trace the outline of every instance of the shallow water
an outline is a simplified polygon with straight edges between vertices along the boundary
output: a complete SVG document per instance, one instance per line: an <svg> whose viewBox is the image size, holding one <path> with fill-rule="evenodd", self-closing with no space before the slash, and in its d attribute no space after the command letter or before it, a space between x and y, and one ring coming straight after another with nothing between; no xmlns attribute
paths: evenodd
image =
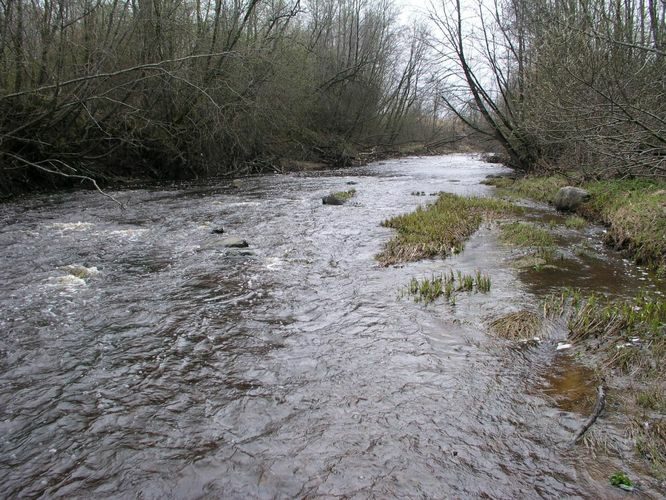
<svg viewBox="0 0 666 500"><path fill-rule="evenodd" d="M317 496L368 497L608 498L618 493L607 484L607 469L623 464L610 458L599 470L585 452L568 443L585 418L584 400L595 390L582 370L555 349L558 332L529 350L491 339L484 328L490 318L534 304L550 289L589 284L584 272L556 273L549 279L510 267L513 250L498 243L496 230L484 226L455 258L380 268L372 258L392 235L379 222L433 199L437 191L486 196L494 191L478 181L503 169L461 154L447 157L409 158L324 174L280 175L243 179L238 189L225 182L168 186L113 193L129 207L124 211L96 193L78 192L31 198L0 206L0 417L0 495L5 497L284 498ZM410 279L453 268L468 272L478 269L493 277L490 294L459 295L455 308L440 302L425 308L398 293ZM640 270L600 246L599 228L584 232L596 254L579 264L599 276L590 286L626 296L650 284ZM322 206L321 196L350 188L352 181L358 195L345 206ZM249 249L225 249L211 230L223 226L226 233L248 239ZM567 384L552 375L573 370L582 381ZM606 270L597 274L595 260Z"/></svg>

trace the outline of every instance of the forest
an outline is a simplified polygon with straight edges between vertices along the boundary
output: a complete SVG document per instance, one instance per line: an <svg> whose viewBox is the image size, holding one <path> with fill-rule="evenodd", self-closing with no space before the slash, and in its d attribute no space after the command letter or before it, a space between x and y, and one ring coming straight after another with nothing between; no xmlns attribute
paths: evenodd
<svg viewBox="0 0 666 500"><path fill-rule="evenodd" d="M662 0L439 0L423 6L421 14L408 18L400 13L403 5L381 0L0 0L0 191L4 195L39 188L85 183L92 179L104 184L130 179L175 179L281 170L308 162L337 166L351 165L365 155L398 154L411 144L423 152L462 147L499 153L506 163L522 172L575 172L587 178L622 177L664 178L666 171L666 2Z"/></svg>

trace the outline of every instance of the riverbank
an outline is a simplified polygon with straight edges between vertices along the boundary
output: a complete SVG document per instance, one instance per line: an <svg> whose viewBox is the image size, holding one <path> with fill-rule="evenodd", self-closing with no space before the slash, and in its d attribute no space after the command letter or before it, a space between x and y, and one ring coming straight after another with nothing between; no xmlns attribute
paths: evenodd
<svg viewBox="0 0 666 500"><path fill-rule="evenodd" d="M645 481L632 485L641 470L647 471L654 486L666 480L666 426L663 416L666 409L666 387L663 367L666 362L666 309L662 287L640 290L621 295L589 289L581 291L562 280L555 292L537 294L539 307L524 307L486 321L487 333L527 349L539 349L557 339L557 350L577 364L587 367L591 376L587 383L597 387L597 401L586 426L580 427L573 442L584 445L595 458L613 455L622 458L626 488L645 488ZM663 275L666 240L662 212L666 206L663 184L647 181L601 181L581 184L591 195L590 200L568 217L552 214L548 217L534 217L534 209L512 210L507 198L524 198L552 204L558 189L571 183L560 177L524 178L493 177L482 183L497 186L497 195L504 197L500 212L505 220L493 225L498 241L515 252L508 262L523 279L529 279L524 273L547 278L548 274L590 273L589 267L572 265L572 258L587 260L587 219L606 224L605 241L636 260L651 267L658 282ZM449 256L462 251L464 243L479 224L470 225L468 231L460 231L452 222L471 212L467 205L476 206L478 199L441 194L435 203L384 222L384 226L396 229L397 233L376 257L383 264ZM406 291L418 302L429 303L449 294L440 276L414 281ZM483 206L497 212L497 198L488 198Z"/></svg>
<svg viewBox="0 0 666 500"><path fill-rule="evenodd" d="M576 214L607 227L606 240L613 247L622 250L638 264L644 264L654 269L663 277L666 273L666 182L643 179L623 180L612 180L573 183L590 193L590 200L576 208ZM513 178L506 177L487 179L484 183L496 186L500 195L514 198L521 197L552 204L559 189L567 185L572 185L572 181L558 176Z"/></svg>
<svg viewBox="0 0 666 500"><path fill-rule="evenodd" d="M234 179L263 174L284 174L298 172L313 172L363 166L374 162L413 156L437 156L467 150L466 146L449 149L417 142L410 142L401 144L376 146L363 145L351 146L310 145L302 155L273 156L257 157L250 161L244 160L227 164L211 165L197 164L176 158L166 159L162 158L118 159L114 161L99 162L95 167L80 168L46 169L38 165L6 170L0 169L0 202L12 200L18 196L34 193L52 193L61 191L81 189L98 190L123 189L140 189L164 182L175 182L205 179Z"/></svg>

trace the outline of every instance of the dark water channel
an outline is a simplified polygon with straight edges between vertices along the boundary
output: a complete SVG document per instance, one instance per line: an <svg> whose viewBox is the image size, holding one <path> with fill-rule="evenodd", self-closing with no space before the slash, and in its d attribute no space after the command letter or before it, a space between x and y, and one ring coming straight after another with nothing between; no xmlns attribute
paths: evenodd
<svg viewBox="0 0 666 500"><path fill-rule="evenodd" d="M537 275L510 266L514 251L498 243L496 230L484 226L455 258L388 268L378 267L372 257L392 234L379 223L434 198L410 196L415 191L489 195L494 189L478 184L486 175L502 169L465 156L399 160L334 173L248 178L237 188L225 182L119 192L114 194L129 206L124 212L98 193L80 192L38 197L0 206L0 497L273 498L319 497L498 498L614 497L607 478L622 462L596 467L587 452L568 443L585 418L594 389L588 374L555 348L556 339L542 342L537 349L521 350L487 336L486 325L494 316L536 303L544 293L559 286L577 286L628 295L651 283L641 271L600 246L600 229L590 228L575 236L562 229L561 237L588 240L591 257L570 256L570 271ZM460 295L455 308L440 302L426 308L398 295L409 279L451 269L486 271L493 280L490 294ZM249 249L223 249L211 229L219 227L250 242ZM353 181L358 195L346 206L323 206L321 196L350 188ZM536 211L536 219L554 216Z"/></svg>

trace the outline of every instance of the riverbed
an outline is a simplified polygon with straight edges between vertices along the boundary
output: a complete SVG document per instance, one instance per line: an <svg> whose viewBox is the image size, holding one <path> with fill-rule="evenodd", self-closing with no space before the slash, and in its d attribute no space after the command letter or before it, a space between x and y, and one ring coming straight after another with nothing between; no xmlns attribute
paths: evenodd
<svg viewBox="0 0 666 500"><path fill-rule="evenodd" d="M501 244L494 226L485 224L455 257L383 268L373 259L393 233L379 223L434 199L439 191L491 197L495 188L478 184L488 175L506 171L469 155L395 159L352 169L168 185L110 193L126 206L125 210L97 192L80 191L30 197L0 206L0 497L273 498L324 497L495 498L611 498L625 494L609 485L608 475L625 466L625 458L609 456L599 460L569 442L593 406L593 375L555 347L567 332L555 332L536 347L525 350L487 335L487 323L501 314L536 305L548 293L569 285L628 297L641 288L657 288L646 272L602 245L603 228L590 227L577 232L558 228L562 241L587 242L585 256L567 255L559 270L536 273L509 265L516 251ZM460 294L455 303L416 304L402 293L409 280L451 270L486 272L493 281L489 294ZM356 196L344 206L322 205L323 195L355 188ZM224 248L214 229L248 240L248 249ZM559 217L546 207L530 207L529 217L541 221Z"/></svg>

